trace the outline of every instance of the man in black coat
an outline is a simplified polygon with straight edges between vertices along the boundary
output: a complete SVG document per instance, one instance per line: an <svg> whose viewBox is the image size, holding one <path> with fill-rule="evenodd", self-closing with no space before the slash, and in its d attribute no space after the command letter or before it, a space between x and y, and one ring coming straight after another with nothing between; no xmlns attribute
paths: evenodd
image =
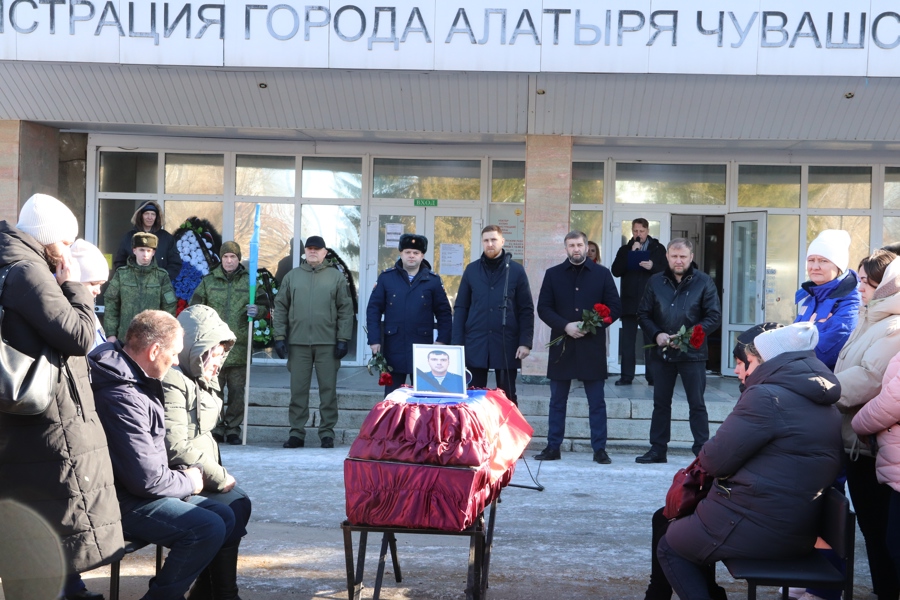
<svg viewBox="0 0 900 600"><path fill-rule="evenodd" d="M638 316L641 327L658 346L654 351L658 353L651 363L654 381L654 406L651 419L650 434L651 450L635 459L639 463L665 463L671 428L671 407L676 379L680 374L689 406L689 422L693 437L692 450L696 456L709 437L708 416L704 400L708 351L706 336L720 326L721 312L718 292L712 279L693 267L693 243L685 238L676 238L669 242L667 249L668 266L665 271L651 276L638 309ZM697 348L685 341L678 350L671 338L684 327L689 332L699 324L705 336Z"/></svg>
<svg viewBox="0 0 900 600"><path fill-rule="evenodd" d="M158 266L166 271L173 283L181 271L182 260L175 243L174 236L163 228L164 218L161 205L155 201L147 201L140 206L132 216L132 223L134 227L124 235L114 257L113 264L113 272L120 267L126 266L128 259L132 254L132 239L135 234L141 232L153 233L158 238L158 244L155 256Z"/></svg>
<svg viewBox="0 0 900 600"><path fill-rule="evenodd" d="M466 365L472 374L471 387L482 388L487 386L488 371L494 368L497 385L513 403L517 404L516 376L522 360L529 355L532 345L534 325L534 307L529 283L524 268L518 263L512 261L512 256L502 248L505 242L499 225L488 225L482 231L483 254L480 259L468 265L462 277L454 308L452 344L465 346Z"/></svg>
<svg viewBox="0 0 900 600"><path fill-rule="evenodd" d="M392 370L393 384L385 386L385 396L404 384L407 377L413 375L413 344L449 344L451 339L452 311L440 276L432 272L431 267L424 259L428 241L425 236L413 234L402 234L399 241L400 257L394 267L388 268L381 273L369 298L366 313L368 343L373 353L382 352ZM437 339L433 336L436 322Z"/></svg>
<svg viewBox="0 0 900 600"><path fill-rule="evenodd" d="M584 233L574 230L565 236L566 261L547 270L540 291L538 303L538 315L551 329L551 340L563 336L561 341L550 347L547 376L550 380L551 397L549 406L547 447L534 458L541 460L560 460L560 447L564 438L567 401L572 379L582 380L589 407L589 420L594 461L604 465L611 462L606 452L607 430L604 384L607 376L606 337L604 330L621 315L621 304L612 276L607 268L587 259L587 239ZM582 330L583 311L592 309L602 303L609 311L609 320L598 328L595 334Z"/></svg>
<svg viewBox="0 0 900 600"><path fill-rule="evenodd" d="M623 308L619 341L619 350L621 357L621 377L615 382L616 386L631 385L635 374L635 346L638 326L637 309L651 275L664 271L667 264L665 247L656 239L649 236L649 223L644 217L632 220L632 238L618 250L610 271L614 276L621 278L620 291ZM649 385L654 385L650 366L651 354L650 349L644 349L645 376ZM644 337L644 345L653 343L645 333Z"/></svg>

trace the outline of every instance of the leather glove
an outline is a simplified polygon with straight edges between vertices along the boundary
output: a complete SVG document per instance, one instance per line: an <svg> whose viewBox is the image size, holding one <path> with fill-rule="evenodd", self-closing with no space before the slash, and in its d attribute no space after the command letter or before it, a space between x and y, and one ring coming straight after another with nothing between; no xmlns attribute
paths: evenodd
<svg viewBox="0 0 900 600"><path fill-rule="evenodd" d="M274 349L279 358L283 359L287 358L288 353L286 345L284 340L276 340L274 344Z"/></svg>
<svg viewBox="0 0 900 600"><path fill-rule="evenodd" d="M248 304L246 307L246 313L248 317L252 318L256 318L258 314L259 310L258 305L254 304Z"/></svg>
<svg viewBox="0 0 900 600"><path fill-rule="evenodd" d="M334 351L334 355L335 359L340 359L344 358L347 354L349 349L347 341L338 340L335 346Z"/></svg>

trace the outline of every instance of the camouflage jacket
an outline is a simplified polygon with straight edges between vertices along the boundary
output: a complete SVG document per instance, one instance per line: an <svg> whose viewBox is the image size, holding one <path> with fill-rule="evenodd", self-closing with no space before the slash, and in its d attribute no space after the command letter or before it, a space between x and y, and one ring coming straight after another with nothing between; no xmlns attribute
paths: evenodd
<svg viewBox="0 0 900 600"><path fill-rule="evenodd" d="M114 336L124 338L131 320L140 312L151 309L164 310L175 316L177 300L173 286L166 271L158 267L155 259L147 266L138 266L134 254L128 258L127 265L117 269L104 294L105 304L104 320L103 324L107 337Z"/></svg>
<svg viewBox="0 0 900 600"><path fill-rule="evenodd" d="M249 302L249 272L244 266L239 264L237 269L228 275L220 264L211 273L203 278L195 290L190 300L190 305L202 304L211 307L236 335L236 342L222 367L246 366L248 327L246 307Z"/></svg>

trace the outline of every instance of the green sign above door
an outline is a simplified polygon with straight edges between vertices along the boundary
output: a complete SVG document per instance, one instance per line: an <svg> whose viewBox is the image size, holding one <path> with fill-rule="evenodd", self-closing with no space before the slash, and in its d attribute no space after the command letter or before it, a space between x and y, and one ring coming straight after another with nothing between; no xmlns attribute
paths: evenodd
<svg viewBox="0 0 900 600"><path fill-rule="evenodd" d="M424 199L418 198L414 200L414 206L419 207L438 207L438 199Z"/></svg>

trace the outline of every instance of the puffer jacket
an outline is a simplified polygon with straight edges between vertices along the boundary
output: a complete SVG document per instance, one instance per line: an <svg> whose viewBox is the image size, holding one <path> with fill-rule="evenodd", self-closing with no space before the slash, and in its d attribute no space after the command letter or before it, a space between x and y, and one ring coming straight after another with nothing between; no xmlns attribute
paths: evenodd
<svg viewBox="0 0 900 600"><path fill-rule="evenodd" d="M868 443L862 443L850 424L851 420L860 408L881 392L883 378L888 364L900 350L900 258L896 258L886 269L881 282L875 291L868 305L860 307L857 324L846 344L840 352L834 371L841 383L842 393L837 405L844 414L842 429L844 449L852 458L859 454L873 456Z"/></svg>
<svg viewBox="0 0 900 600"><path fill-rule="evenodd" d="M816 354L830 369L834 369L840 352L856 326L860 300L860 295L858 290L859 278L855 271L849 270L835 280L818 286L810 281L803 283L795 296L795 301L798 306L798 315L794 322L809 321L815 316L815 321L819 336Z"/></svg>
<svg viewBox="0 0 900 600"><path fill-rule="evenodd" d="M885 372L880 393L860 408L852 420L852 427L856 434L864 438L874 435L877 439L876 472L878 481L888 485L900 493L900 354L896 354L890 361Z"/></svg>
<svg viewBox="0 0 900 600"><path fill-rule="evenodd" d="M174 236L164 229L164 215L161 204L155 201L146 201L134 213L131 220L133 228L124 235L114 257L113 268L115 270L126 265L129 256L133 255L131 244L133 236L138 232L143 232L144 228L140 213L141 209L149 204L155 205L157 212L157 218L150 232L157 236L158 244L155 256L158 266L166 271L173 282L180 272L183 262L175 243Z"/></svg>
<svg viewBox="0 0 900 600"><path fill-rule="evenodd" d="M13 499L37 511L59 536L70 572L84 572L122 557L124 545L107 441L96 410L85 357L93 345L95 333L92 296L85 287L74 280L58 285L45 260L41 243L3 220L0 224L0 267L21 260L8 274L1 300L5 310L2 335L9 345L31 356L37 356L47 344L63 357L61 384L45 412L36 416L17 416L0 413L0 497Z"/></svg>
<svg viewBox="0 0 900 600"><path fill-rule="evenodd" d="M818 495L833 482L841 467L840 415L834 405L840 396L841 387L836 376L810 351L784 353L758 366L745 380L746 387L733 410L699 453L699 464L718 481L693 514L670 524L665 537L673 549L686 559L701 564L732 557L783 558L797 556L813 549L816 540L820 510Z"/></svg>
<svg viewBox="0 0 900 600"><path fill-rule="evenodd" d="M190 305L205 305L213 308L236 336L236 341L222 368L246 365L247 353L248 321L246 307L249 302L249 271L241 263L233 273L226 273L221 264L208 275L203 278L190 299Z"/></svg>
<svg viewBox="0 0 900 600"><path fill-rule="evenodd" d="M208 382L203 376L202 358L205 353L220 343L235 341L235 335L212 308L200 305L190 307L180 313L178 319L184 329L184 346L179 356L179 365L170 369L163 379L166 434L165 441L170 468L177 469L198 466L203 473L204 489L210 492L221 492L226 482L227 472L221 464L219 449L212 436L222 405L218 392L217 377Z"/></svg>
<svg viewBox="0 0 900 600"><path fill-rule="evenodd" d="M700 348L696 349L687 344L680 350L668 348L664 351L657 349L661 357L670 362L704 361L708 359L708 346L706 338L721 325L721 309L715 284L708 275L691 267L684 273L681 282L677 282L672 271L667 267L663 272L653 275L648 281L637 312L638 318L641 328L654 343L659 333L677 334L682 326L689 330L699 324L706 335Z"/></svg>
<svg viewBox="0 0 900 600"><path fill-rule="evenodd" d="M177 300L172 284L165 271L156 266L155 258L148 266L139 266L133 254L128 260L127 266L117 269L104 294L105 301L104 328L108 337L124 337L132 319L139 313L145 310L163 310L175 316Z"/></svg>
<svg viewBox="0 0 900 600"><path fill-rule="evenodd" d="M354 317L353 304L344 275L327 261L314 268L304 261L299 266L290 271L284 278L275 300L274 327L276 340L286 340L288 344L301 345L334 345L338 340L349 341L352 335Z"/></svg>

